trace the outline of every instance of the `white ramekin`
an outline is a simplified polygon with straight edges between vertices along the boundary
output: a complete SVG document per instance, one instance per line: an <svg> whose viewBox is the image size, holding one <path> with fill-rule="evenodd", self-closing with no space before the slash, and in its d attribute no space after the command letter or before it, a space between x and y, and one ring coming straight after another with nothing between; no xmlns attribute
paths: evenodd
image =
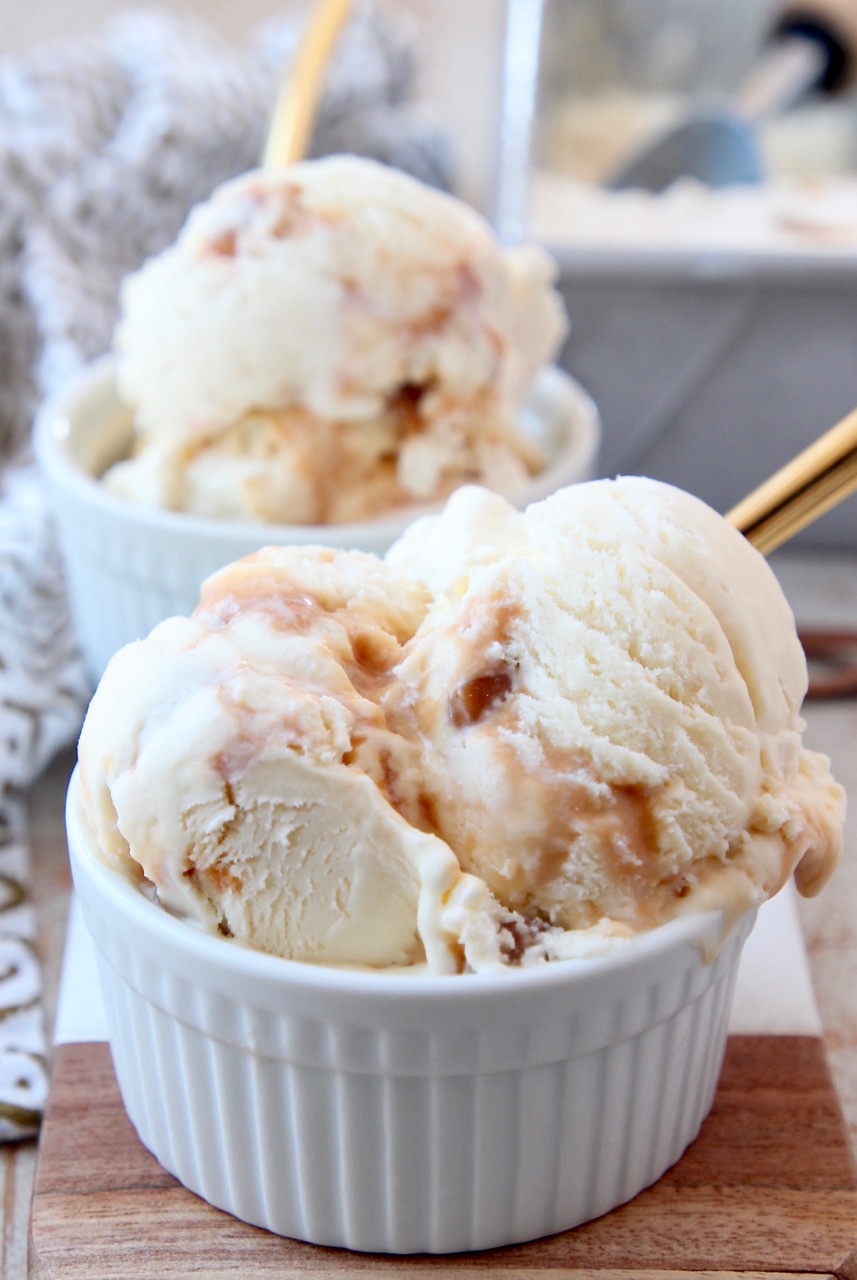
<svg viewBox="0 0 857 1280"><path fill-rule="evenodd" d="M97 951L114 1063L126 1109L143 1143L187 1188L244 1221L308 1242L386 1253L444 1253L498 1247L569 1229L626 1201L664 1174L693 1140L710 1108L722 1060L738 958L754 919L746 915L717 952L718 916L689 916L652 931L613 956L496 974L436 977L340 970L281 960L202 932L162 910L126 878L101 864L94 851L73 778L66 817L75 886Z"/></svg>
<svg viewBox="0 0 857 1280"><path fill-rule="evenodd" d="M49 486L66 573L72 615L88 674L96 682L114 651L143 636L166 617L193 611L203 579L220 567L269 544L323 544L383 553L417 514L437 508L436 504L357 524L333 526L292 526L214 520L138 506L109 494L97 480L109 464L128 452L132 421L116 395L112 357L105 357L87 367L41 407L34 428L34 449ZM542 371L521 414L526 427L546 446L551 462L514 499L522 507L569 483L592 478L600 437L597 409L582 387L561 370L551 367Z"/></svg>

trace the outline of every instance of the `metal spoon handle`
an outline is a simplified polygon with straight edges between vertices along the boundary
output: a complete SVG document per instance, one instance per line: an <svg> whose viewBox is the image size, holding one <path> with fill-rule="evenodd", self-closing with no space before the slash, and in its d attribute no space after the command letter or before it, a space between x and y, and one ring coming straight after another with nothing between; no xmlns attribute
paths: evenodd
<svg viewBox="0 0 857 1280"><path fill-rule="evenodd" d="M286 77L270 125L263 161L264 167L268 169L285 166L304 157L309 145L325 70L340 31L350 13L350 0L316 0L312 10L290 74Z"/></svg>
<svg viewBox="0 0 857 1280"><path fill-rule="evenodd" d="M778 115L799 101L807 91L817 86L826 71L827 59L819 42L800 35L787 35L781 37L769 46L735 97L735 105L750 121L759 122Z"/></svg>
<svg viewBox="0 0 857 1280"><path fill-rule="evenodd" d="M726 518L747 537L760 552L768 554L857 490L857 410L854 410L728 512Z"/></svg>

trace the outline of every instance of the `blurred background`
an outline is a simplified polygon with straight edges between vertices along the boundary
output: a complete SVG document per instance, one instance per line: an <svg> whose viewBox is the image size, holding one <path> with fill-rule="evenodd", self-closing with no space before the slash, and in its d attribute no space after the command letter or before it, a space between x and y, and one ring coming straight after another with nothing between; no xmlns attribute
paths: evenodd
<svg viewBox="0 0 857 1280"><path fill-rule="evenodd" d="M635 139L641 138L661 121L677 95L724 95L734 91L755 65L780 15L789 8L778 0L508 0L382 0L377 7L405 19L418 31L421 48L421 92L455 128L462 149L479 124L485 144L502 123L497 100L504 64L527 68L533 50L526 45L538 41L537 110L532 139L534 163L600 181ZM34 0L26 5L0 0L0 54L22 52L34 45L94 31L109 18L135 9L160 10L199 18L229 40L240 41L267 20L308 9L308 0L163 0L151 5L130 5L117 0ZM765 153L778 172L837 171L857 165L857 96L851 91L833 96L816 95L764 129ZM820 1L821 14L857 8L847 0ZM461 175L464 186L474 187L470 172ZM503 48L508 27L513 48ZM796 8L815 12L816 4Z"/></svg>
<svg viewBox="0 0 857 1280"><path fill-rule="evenodd" d="M506 239L535 238L547 243L557 259L573 327L561 360L593 394L603 418L602 474L645 473L680 484L724 511L857 403L857 95L850 60L834 92L811 92L752 127L763 179L742 192L695 189L636 198L602 190L628 157L690 109L731 105L767 48L785 6L773 0L383 0L372 7L400 24L415 65L417 100L449 150L441 178L490 217ZM114 0L34 0L26 5L0 0L0 51L14 63L47 40L64 47L128 11ZM307 11L301 0L176 0L144 9L198 20L236 48L257 37L266 24ZM800 9L832 23L848 59L857 40L857 0L814 0ZM802 543L857 545L857 508L853 499L801 536Z"/></svg>
<svg viewBox="0 0 857 1280"><path fill-rule="evenodd" d="M24 5L15 0L3 0L0 9L3 21L0 30L0 44L4 52L23 51L33 44L47 39L62 38L94 28L106 18L131 6L112 0L36 0ZM168 4L160 4L155 7L199 16L230 37L239 37L257 23L289 6L289 0L283 5L271 0L210 0L174 0Z"/></svg>

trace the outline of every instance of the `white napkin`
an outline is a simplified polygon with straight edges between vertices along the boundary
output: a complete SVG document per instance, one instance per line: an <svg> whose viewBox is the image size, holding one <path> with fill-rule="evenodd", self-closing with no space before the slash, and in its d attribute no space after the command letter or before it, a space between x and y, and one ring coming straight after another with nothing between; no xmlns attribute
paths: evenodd
<svg viewBox="0 0 857 1280"><path fill-rule="evenodd" d="M821 1035L821 1023L815 999L793 887L789 886L760 909L757 923L742 955L729 1029L734 1034ZM95 950L74 896L72 900L54 1037L56 1044L107 1041L106 1021L98 982Z"/></svg>

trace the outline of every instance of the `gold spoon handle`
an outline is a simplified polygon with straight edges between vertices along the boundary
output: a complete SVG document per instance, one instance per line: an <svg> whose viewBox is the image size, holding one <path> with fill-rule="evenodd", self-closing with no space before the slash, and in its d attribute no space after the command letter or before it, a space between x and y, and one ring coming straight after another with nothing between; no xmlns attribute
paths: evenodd
<svg viewBox="0 0 857 1280"><path fill-rule="evenodd" d="M287 76L276 105L268 135L263 161L265 169L281 167L301 159L306 155L315 118L325 70L340 31L350 13L350 0L315 0L291 73Z"/></svg>
<svg viewBox="0 0 857 1280"><path fill-rule="evenodd" d="M857 409L837 424L729 511L725 517L763 554L768 554L857 490Z"/></svg>

